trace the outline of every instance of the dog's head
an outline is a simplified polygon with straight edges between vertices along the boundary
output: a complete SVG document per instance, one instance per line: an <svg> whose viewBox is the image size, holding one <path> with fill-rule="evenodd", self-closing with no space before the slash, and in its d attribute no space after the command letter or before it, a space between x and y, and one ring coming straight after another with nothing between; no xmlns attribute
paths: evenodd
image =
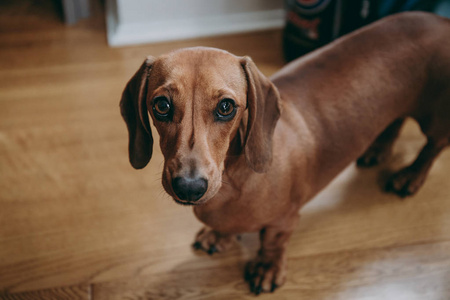
<svg viewBox="0 0 450 300"><path fill-rule="evenodd" d="M196 204L203 203L212 198L220 189L226 160L232 143L237 142L245 154L247 165L257 172L265 172L272 161L272 135L280 113L278 91L271 82L256 67L249 57L237 57L225 51L209 48L189 48L172 52L156 59L149 57L127 84L120 103L121 112L129 130L129 156L132 166L137 169L145 167L151 158L153 141L149 120L149 114L160 136L160 146L165 159L162 181L164 188L179 204Z"/></svg>

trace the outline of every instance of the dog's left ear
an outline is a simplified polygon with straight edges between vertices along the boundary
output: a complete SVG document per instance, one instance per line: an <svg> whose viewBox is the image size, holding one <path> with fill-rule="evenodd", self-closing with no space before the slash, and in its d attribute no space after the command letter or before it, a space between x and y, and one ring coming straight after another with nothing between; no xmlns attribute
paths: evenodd
<svg viewBox="0 0 450 300"><path fill-rule="evenodd" d="M132 166L137 169L144 168L148 163L152 155L153 140L147 111L147 105L146 103L149 75L154 60L151 56L147 58L135 74L127 84L123 92L120 104L121 114L127 125L129 136L129 159Z"/></svg>
<svg viewBox="0 0 450 300"><path fill-rule="evenodd" d="M272 139L275 127L280 115L280 106L279 102L280 98L278 90L268 78L261 73L252 60L248 57L243 57L240 61L245 73L247 81L247 95L248 117L247 130L244 147L245 154L247 162L252 169L259 173L266 172L272 161Z"/></svg>

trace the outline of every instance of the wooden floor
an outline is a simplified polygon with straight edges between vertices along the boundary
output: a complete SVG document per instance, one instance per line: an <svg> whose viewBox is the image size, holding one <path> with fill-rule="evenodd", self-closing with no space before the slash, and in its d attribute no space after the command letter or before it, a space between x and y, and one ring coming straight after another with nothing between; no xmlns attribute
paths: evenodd
<svg viewBox="0 0 450 300"><path fill-rule="evenodd" d="M270 75L282 66L279 31L274 31L114 49L106 46L104 17L98 4L93 18L65 28L54 10L53 1L8 1L0 3L0 299L254 299L242 278L244 263L255 256L258 246L256 234L245 234L240 244L228 253L211 256L195 254L189 247L200 225L189 208L176 205L162 190L160 180L162 156L157 148L149 166L140 172L131 168L127 157L127 130L119 114L118 103L123 87L147 54L156 56L175 48L199 45L219 47L240 55L250 55L265 74ZM444 152L435 163L423 188L417 196L404 200L381 192L379 187L386 171L397 169L411 161L425 141L413 121L407 123L388 163L371 170L360 170L351 165L305 208L289 248L289 278L285 286L274 294L260 295L260 299L356 299L373 300L450 299L450 151Z"/></svg>

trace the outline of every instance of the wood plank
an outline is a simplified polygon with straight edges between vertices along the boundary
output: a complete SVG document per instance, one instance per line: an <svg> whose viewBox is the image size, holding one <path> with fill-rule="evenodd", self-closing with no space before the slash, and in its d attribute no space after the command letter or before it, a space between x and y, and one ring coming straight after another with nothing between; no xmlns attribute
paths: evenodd
<svg viewBox="0 0 450 300"><path fill-rule="evenodd" d="M0 299L3 300L67 300L91 300L91 287L88 285L81 285L83 286L62 287L50 289L17 293L0 292Z"/></svg>
<svg viewBox="0 0 450 300"><path fill-rule="evenodd" d="M290 255L288 282L274 294L260 295L261 299L296 299L377 300L381 299L392 300L450 299L450 255L450 241L432 244L421 244L398 247L357 251L345 251L305 256ZM242 269L233 264L198 269L193 265L189 268L176 268L167 273L150 276L142 276L122 281L97 284L93 287L93 298L97 300L136 299L255 299L241 277Z"/></svg>

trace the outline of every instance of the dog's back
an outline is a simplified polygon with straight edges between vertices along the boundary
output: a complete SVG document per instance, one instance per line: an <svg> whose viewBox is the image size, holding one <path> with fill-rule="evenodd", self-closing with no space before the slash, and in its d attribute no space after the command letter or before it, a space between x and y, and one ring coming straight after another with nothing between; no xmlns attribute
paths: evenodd
<svg viewBox="0 0 450 300"><path fill-rule="evenodd" d="M273 76L272 80L279 90L283 100L291 103L313 131L312 135L318 147L319 157L314 158L319 161L317 168L321 169L317 191L321 188L356 156L361 155L369 143L375 139L386 128L397 119L411 116L418 120L426 134L438 140L450 135L450 35L450 21L432 14L419 12L401 14L384 19L344 37L288 65ZM362 123L361 116L371 121ZM330 166L329 161L340 162ZM294 114L288 110L284 115Z"/></svg>

